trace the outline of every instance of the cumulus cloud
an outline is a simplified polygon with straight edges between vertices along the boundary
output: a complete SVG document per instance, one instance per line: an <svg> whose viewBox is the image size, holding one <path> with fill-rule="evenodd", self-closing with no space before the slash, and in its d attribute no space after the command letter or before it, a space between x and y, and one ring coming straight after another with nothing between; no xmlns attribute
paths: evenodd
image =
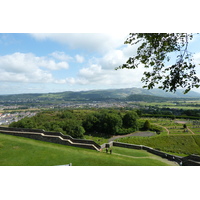
<svg viewBox="0 0 200 200"><path fill-rule="evenodd" d="M132 54L136 51L135 47L130 46L128 47L124 47L120 49L113 49L104 54L102 57L93 57L86 62L84 67L80 69L76 77L72 77L62 80L62 83L66 83L72 85L79 85L92 86L101 88L106 87L131 87L135 86L136 87L140 87L142 86L141 81L142 76L144 72L144 68L132 70L125 69L116 71L115 68L125 63L129 56L134 55Z"/></svg>
<svg viewBox="0 0 200 200"><path fill-rule="evenodd" d="M111 69L113 70L126 62L130 56L132 56L136 53L137 47L135 46L131 46L125 46L119 49L112 49L109 51L102 55L102 57L94 58L96 57L91 58L89 62L90 64L97 63L102 66L103 69Z"/></svg>
<svg viewBox="0 0 200 200"><path fill-rule="evenodd" d="M78 63L84 63L84 67L80 69L76 76L72 77L69 77L59 81L59 83L65 83L73 85L98 85L101 89L101 85L114 86L124 85L131 86L141 85L141 79L144 69L128 70L125 69L116 71L115 68L121 65L127 61L127 59L135 53L137 48L136 46L128 45L123 45L128 35L123 33L117 34L110 33L106 34L90 33L76 33L74 34L70 33L64 34L31 34L31 36L38 40L50 40L58 42L66 45L71 48L87 50L93 53L100 53L98 57L91 57L88 61L82 56L77 54L74 58ZM59 58L64 60L66 55L63 53L57 52L50 54L58 59ZM136 84L137 80L139 83Z"/></svg>
<svg viewBox="0 0 200 200"><path fill-rule="evenodd" d="M139 69L131 70L125 69L121 70L107 69L102 68L102 66L98 64L92 64L91 66L83 68L79 71L78 76L75 78L68 78L64 81L72 85L84 85L102 88L106 86L107 87L131 87L135 86L136 87L140 87L142 86L141 81L140 81L144 71L144 69Z"/></svg>
<svg viewBox="0 0 200 200"><path fill-rule="evenodd" d="M68 69L69 67L68 63L63 61L61 62L56 63L54 60L50 59L45 59L41 57L41 58L38 59L37 66L45 67L47 69L53 70Z"/></svg>
<svg viewBox="0 0 200 200"><path fill-rule="evenodd" d="M91 52L97 52L104 53L112 49L119 47L123 44L126 39L128 35L127 33L32 33L31 36L38 40L50 40L58 42L62 44L65 44L74 49L82 49L87 50Z"/></svg>
<svg viewBox="0 0 200 200"><path fill-rule="evenodd" d="M50 55L55 58L59 60L66 61L73 59L72 57L68 55L63 52L56 51L50 54Z"/></svg>
<svg viewBox="0 0 200 200"><path fill-rule="evenodd" d="M79 63L83 63L85 59L84 58L84 57L80 55L76 55L75 57L77 62Z"/></svg>
<svg viewBox="0 0 200 200"><path fill-rule="evenodd" d="M6 81L27 82L53 82L54 80L52 75L48 70L68 69L68 63L64 62L64 61L56 63L54 60L43 57L38 57L31 53L27 53L27 54L18 52L13 54L8 55L0 56L0 71L1 75L0 77L0 81Z"/></svg>

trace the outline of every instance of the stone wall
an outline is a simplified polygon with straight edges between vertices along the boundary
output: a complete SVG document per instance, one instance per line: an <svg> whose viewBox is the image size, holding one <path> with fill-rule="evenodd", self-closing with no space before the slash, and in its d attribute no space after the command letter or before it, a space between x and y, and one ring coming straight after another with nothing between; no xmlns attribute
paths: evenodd
<svg viewBox="0 0 200 200"><path fill-rule="evenodd" d="M200 162L200 157L196 155L192 154L193 155L190 155L186 158L189 159L193 160L199 162Z"/></svg>
<svg viewBox="0 0 200 200"><path fill-rule="evenodd" d="M113 146L122 147L134 149L138 149L141 150L142 148L142 146L140 145L134 145L126 143L114 142L112 142L112 144ZM110 145L111 147L111 144Z"/></svg>
<svg viewBox="0 0 200 200"><path fill-rule="evenodd" d="M109 144L110 148L111 146L115 146L127 148L136 149L145 150L150 153L160 156L160 157L168 159L168 160L177 162L179 165L188 166L200 166L200 157L196 155L191 155L186 157L182 157L166 153L163 152L158 150L153 149L153 148L142 145L137 145L124 143L116 142L110 142Z"/></svg>
<svg viewBox="0 0 200 200"><path fill-rule="evenodd" d="M62 133L56 132L48 132L43 130L37 129L28 129L16 128L0 127L0 133L17 136L29 138L33 139L38 140L54 143L65 145L78 147L90 149L99 151L104 148L106 147L110 147L115 146L133 149L144 150L145 150L150 153L160 156L160 157L168 159L168 160L177 162L179 165L188 166L200 166L200 156L195 155L191 155L186 157L182 157L169 154L143 145L138 145L123 143L118 142L114 142L106 143L100 146L98 144L91 140L75 139L68 135L63 135Z"/></svg>
<svg viewBox="0 0 200 200"><path fill-rule="evenodd" d="M43 130L37 129L30 129L14 128L0 127L0 132L5 134L23 137L49 142L66 145L71 146L79 147L96 150L99 151L101 148L101 146L91 140L75 139L68 135L63 135L62 133L56 132L47 132Z"/></svg>

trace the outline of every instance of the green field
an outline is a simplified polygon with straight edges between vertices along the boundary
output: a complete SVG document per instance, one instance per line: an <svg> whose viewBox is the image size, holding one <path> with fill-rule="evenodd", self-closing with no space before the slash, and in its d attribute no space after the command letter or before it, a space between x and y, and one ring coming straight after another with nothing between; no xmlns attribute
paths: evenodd
<svg viewBox="0 0 200 200"><path fill-rule="evenodd" d="M176 164L167 160L146 152L142 151L113 147L113 154L107 154L103 151L104 152L99 152L92 150L67 146L56 144L39 141L26 138L0 134L0 165L3 166L48 166L63 165L67 164L72 163L73 166L171 166Z"/></svg>
<svg viewBox="0 0 200 200"><path fill-rule="evenodd" d="M182 119L176 119L174 120L166 118L142 118L145 120L149 120L149 122L153 124L157 124L159 126L166 127L169 132L170 135L176 134L193 135L193 134L196 135L200 134L200 124L199 126L200 122L198 120L197 123L198 123L197 125L193 124L195 121L196 120ZM162 135L167 135L167 133L165 129L163 129ZM183 128L183 124L186 124L189 129L189 130Z"/></svg>
<svg viewBox="0 0 200 200"><path fill-rule="evenodd" d="M159 102L139 102L138 104L141 106L156 106L160 108L167 108L184 109L192 109L190 110L200 109L200 101L198 100L194 101L188 100L184 101L175 101L177 102L173 101Z"/></svg>

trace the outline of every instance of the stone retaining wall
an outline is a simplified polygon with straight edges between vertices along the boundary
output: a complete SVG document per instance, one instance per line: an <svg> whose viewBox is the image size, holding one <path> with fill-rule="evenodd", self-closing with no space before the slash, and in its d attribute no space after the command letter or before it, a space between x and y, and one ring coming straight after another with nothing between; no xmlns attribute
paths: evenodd
<svg viewBox="0 0 200 200"><path fill-rule="evenodd" d="M101 148L101 146L91 140L75 139L68 135L63 135L62 133L56 132L47 132L43 130L37 129L30 129L14 128L0 127L0 132L5 134L23 137L49 142L66 145L71 146L87 148L87 149L91 149L99 151Z"/></svg>
<svg viewBox="0 0 200 200"><path fill-rule="evenodd" d="M150 153L160 156L160 157L168 159L168 160L177 162L179 165L188 166L200 166L200 157L196 155L191 155L186 157L182 157L165 153L161 151L153 149L153 148L142 145L137 145L124 143L116 142L110 142L109 145L110 147L115 146L121 147L134 149L145 150Z"/></svg>
<svg viewBox="0 0 200 200"><path fill-rule="evenodd" d="M188 166L200 166L200 157L196 155L191 155L186 157L182 157L169 154L143 145L138 145L123 143L118 142L114 142L106 143L100 146L98 144L91 140L75 139L68 135L63 135L62 133L56 132L48 132L43 130L37 129L28 129L16 128L0 127L0 133L17 136L29 138L33 139L38 140L54 143L71 146L80 147L99 151L104 148L106 147L110 147L115 146L133 149L144 150L145 150L150 153L160 156L160 157L168 159L168 160L177 162L179 165Z"/></svg>

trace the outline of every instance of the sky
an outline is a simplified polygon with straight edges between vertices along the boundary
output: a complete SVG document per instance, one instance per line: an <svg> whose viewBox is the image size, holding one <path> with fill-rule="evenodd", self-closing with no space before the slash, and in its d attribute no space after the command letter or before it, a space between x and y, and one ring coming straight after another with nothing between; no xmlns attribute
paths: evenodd
<svg viewBox="0 0 200 200"><path fill-rule="evenodd" d="M157 0L147 1L137 1L133 3L129 0L117 1L93 0L76 0L68 2L61 0L50 0L47 5L45 1L7 0L1 4L0 20L1 18L0 35L0 94L35 93L43 93L69 91L77 91L97 89L124 88L139 87L143 86L141 80L144 70L143 66L133 70L124 69L120 71L114 69L126 62L129 57L135 55L137 47L130 45L125 45L124 42L128 36L129 32L156 32L199 32L198 27L194 25L198 23L198 6L188 5L182 5L181 12L189 14L184 20L173 20L180 18L177 9L180 3L169 0L165 6L164 12L163 7ZM198 65L200 62L200 38L198 35L189 45L189 50L195 53L194 62ZM174 15L164 15L165 10L170 10ZM200 71L197 66L197 74L200 78ZM162 21L157 20L158 16L162 16ZM192 14L187 12L192 9ZM200 89L195 89L195 91L200 91Z"/></svg>
<svg viewBox="0 0 200 200"><path fill-rule="evenodd" d="M64 91L77 91L99 89L141 87L143 86L141 79L145 68L140 67L134 70L127 69L115 70L115 68L126 62L129 57L135 55L138 46L123 44L129 33L0 33L0 74L0 94L35 93L61 92ZM200 63L200 39L197 35L188 47L191 52L195 52L194 63ZM197 74L200 78L200 70L197 69ZM195 91L200 91L196 89Z"/></svg>

